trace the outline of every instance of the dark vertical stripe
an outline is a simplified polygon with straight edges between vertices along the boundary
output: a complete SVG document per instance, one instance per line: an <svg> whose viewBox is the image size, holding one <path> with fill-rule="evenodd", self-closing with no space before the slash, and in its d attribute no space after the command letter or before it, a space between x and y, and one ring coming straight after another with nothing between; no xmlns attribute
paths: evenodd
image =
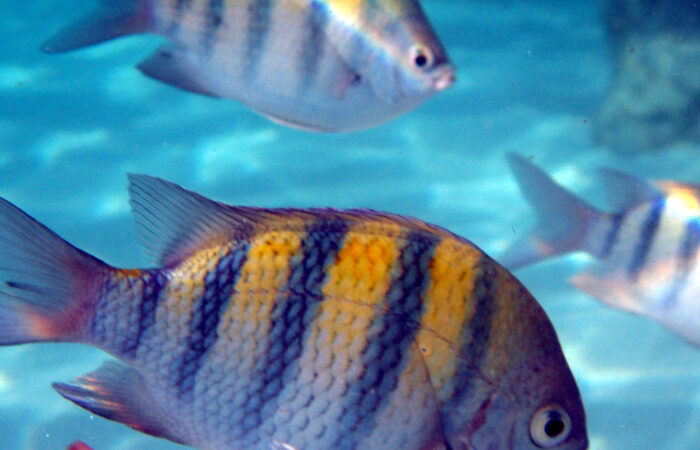
<svg viewBox="0 0 700 450"><path fill-rule="evenodd" d="M640 271L644 266L656 232L659 226L661 218L665 205L665 199L659 199L653 203L641 229L630 265L628 269L628 275L631 280L636 281Z"/></svg>
<svg viewBox="0 0 700 450"><path fill-rule="evenodd" d="M302 86L307 87L312 85L318 71L323 55L324 46L326 37L325 30L329 20L327 7L316 0L311 2L308 8L306 21L304 28L306 34L302 50L302 58L300 58Z"/></svg>
<svg viewBox="0 0 700 450"><path fill-rule="evenodd" d="M622 222L623 222L625 215L624 213L620 213L611 215L609 224L610 228L606 234L604 243L601 252L600 258L603 259L609 257L614 246L617 242Z"/></svg>
<svg viewBox="0 0 700 450"><path fill-rule="evenodd" d="M135 334L131 335L124 343L122 350L123 354L127 357L135 357L144 335L155 323L156 315L158 304L161 294L167 283L167 279L160 270L152 270L148 271L144 271L141 277L143 285L139 307L138 315L138 327Z"/></svg>
<svg viewBox="0 0 700 450"><path fill-rule="evenodd" d="M479 272L475 281L470 301L475 302L473 315L469 321L464 327L462 332L457 370L454 376L454 383L455 389L453 395L444 409L449 416L451 410L457 408L470 398L475 384L475 379L483 379L481 372L486 361L488 346L491 335L495 311L495 296L497 292L497 266L489 259L483 257L478 264ZM478 401L478 399L470 399L469 401Z"/></svg>
<svg viewBox="0 0 700 450"><path fill-rule="evenodd" d="M320 220L307 226L306 233L298 257L293 257L290 263L290 274L287 283L287 295L277 301L272 312L270 330L266 340L268 347L265 357L260 360L254 372L260 374L249 388L249 400L245 407L244 415L245 419L241 432L246 434L257 427L276 412L277 397L282 391L286 383L293 379L307 336L323 298L322 290L327 274L327 269L333 264L347 232L347 224L340 220Z"/></svg>
<svg viewBox="0 0 700 450"><path fill-rule="evenodd" d="M676 271L673 283L670 287L664 303L666 307L673 307L677 301L679 293L683 290L687 282L688 278L696 263L696 257L700 244L700 222L696 219L690 219L687 224L685 232L678 251Z"/></svg>
<svg viewBox="0 0 700 450"><path fill-rule="evenodd" d="M171 22L168 28L168 35L175 36L179 30L180 25L182 18L186 12L190 7L192 0L177 0L175 7L175 13L172 18Z"/></svg>
<svg viewBox="0 0 700 450"><path fill-rule="evenodd" d="M249 77L253 75L262 56L269 33L271 24L272 10L274 6L275 0L259 0L251 3L248 7L248 16L249 18L246 36L245 51L246 58L245 63L245 76Z"/></svg>
<svg viewBox="0 0 700 450"><path fill-rule="evenodd" d="M698 248L700 244L700 222L696 219L690 219L686 226L685 235L679 250L679 261L684 269L689 269L694 264Z"/></svg>
<svg viewBox="0 0 700 450"><path fill-rule="evenodd" d="M345 398L349 400L340 425L344 432L339 448L356 448L360 440L369 435L376 422L376 416L381 413L382 406L390 400L391 394L398 385L399 378L410 357L409 349L415 338L415 334L419 328L424 310L423 295L430 281L429 264L434 254L437 238L422 232L412 232L406 237L406 242L397 261L398 265L386 296L388 311L378 309L371 321L379 326L371 326L367 338L368 344L361 356L365 372L354 384L348 387L348 393Z"/></svg>
<svg viewBox="0 0 700 450"><path fill-rule="evenodd" d="M186 398L191 396L196 375L203 364L207 353L216 341L218 337L217 328L220 320L225 311L230 300L244 264L246 260L249 247L249 243L241 243L218 261L215 269L204 276L204 294L193 302L189 327L189 333L185 352L181 359L176 361L176 368L170 372L176 377L173 384L177 387L180 398Z"/></svg>
<svg viewBox="0 0 700 450"><path fill-rule="evenodd" d="M216 35L224 19L224 12L225 0L208 0L206 11L206 18L204 22L204 28L202 35L202 44L203 51L207 54L211 54L216 40Z"/></svg>
<svg viewBox="0 0 700 450"><path fill-rule="evenodd" d="M181 14L188 9L192 0L177 0L176 3L176 13Z"/></svg>

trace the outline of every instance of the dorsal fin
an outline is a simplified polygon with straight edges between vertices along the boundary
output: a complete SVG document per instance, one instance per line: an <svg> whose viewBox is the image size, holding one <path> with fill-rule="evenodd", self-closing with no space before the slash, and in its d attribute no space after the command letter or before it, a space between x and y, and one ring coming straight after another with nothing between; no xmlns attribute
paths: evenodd
<svg viewBox="0 0 700 450"><path fill-rule="evenodd" d="M152 176L129 174L129 192L138 236L148 253L158 265L173 266L203 246L221 243L250 235L250 230L259 219L265 215L264 210L250 207L234 207L213 201L170 182Z"/></svg>
<svg viewBox="0 0 700 450"><path fill-rule="evenodd" d="M623 211L639 205L643 203L655 200L664 195L661 191L649 181L642 178L613 169L607 168L600 168L599 175L607 195L610 206L617 212Z"/></svg>

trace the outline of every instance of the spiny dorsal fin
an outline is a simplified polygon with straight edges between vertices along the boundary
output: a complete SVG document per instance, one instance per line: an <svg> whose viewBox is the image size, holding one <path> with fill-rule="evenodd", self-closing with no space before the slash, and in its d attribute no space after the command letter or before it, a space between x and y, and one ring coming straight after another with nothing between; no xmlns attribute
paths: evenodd
<svg viewBox="0 0 700 450"><path fill-rule="evenodd" d="M129 184L130 202L133 210L138 236L148 253L159 265L168 266L176 264L203 246L226 242L249 235L250 228L265 214L263 209L247 207L234 207L213 201L170 182L151 176L129 174Z"/></svg>
<svg viewBox="0 0 700 450"><path fill-rule="evenodd" d="M615 212L621 212L646 202L654 201L664 194L650 182L642 178L613 169L607 168L600 168L599 174L608 198L608 202Z"/></svg>

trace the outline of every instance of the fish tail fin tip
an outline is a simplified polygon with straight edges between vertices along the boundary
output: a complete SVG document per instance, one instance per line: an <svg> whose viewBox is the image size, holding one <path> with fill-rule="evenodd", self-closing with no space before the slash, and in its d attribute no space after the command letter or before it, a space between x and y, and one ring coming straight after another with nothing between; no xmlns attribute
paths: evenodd
<svg viewBox="0 0 700 450"><path fill-rule="evenodd" d="M80 333L85 323L87 308L96 298L98 273L109 267L95 258L73 247L47 228L4 199L0 198L0 345L11 345L30 342L79 340Z"/></svg>
<svg viewBox="0 0 700 450"><path fill-rule="evenodd" d="M182 439L171 431L166 418L148 391L145 381L142 376L137 370L117 362L111 361L105 363L95 371L81 376L69 383L53 383L52 386L62 397L91 412L107 419L119 422L150 435L165 438L178 443L184 443Z"/></svg>
<svg viewBox="0 0 700 450"><path fill-rule="evenodd" d="M546 258L579 250L584 250L586 237L589 226L601 213L584 201L558 184L546 173L523 156L512 153L508 155L508 162L523 195L535 211L537 218L536 224L530 231L515 242L499 259L502 264L510 269L516 269Z"/></svg>
<svg viewBox="0 0 700 450"><path fill-rule="evenodd" d="M101 43L122 36L147 32L152 28L153 21L152 0L102 0L100 6L92 12L75 22L60 30L41 45L43 51L50 54L67 52Z"/></svg>

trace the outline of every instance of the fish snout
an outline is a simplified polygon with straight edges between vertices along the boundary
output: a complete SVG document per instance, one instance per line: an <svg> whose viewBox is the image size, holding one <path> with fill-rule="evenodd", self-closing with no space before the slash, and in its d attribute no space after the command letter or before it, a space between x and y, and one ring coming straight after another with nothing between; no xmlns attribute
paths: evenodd
<svg viewBox="0 0 700 450"><path fill-rule="evenodd" d="M437 91L441 91L446 89L452 85L456 80L455 68L450 65L446 65L436 70L433 76L433 86Z"/></svg>

